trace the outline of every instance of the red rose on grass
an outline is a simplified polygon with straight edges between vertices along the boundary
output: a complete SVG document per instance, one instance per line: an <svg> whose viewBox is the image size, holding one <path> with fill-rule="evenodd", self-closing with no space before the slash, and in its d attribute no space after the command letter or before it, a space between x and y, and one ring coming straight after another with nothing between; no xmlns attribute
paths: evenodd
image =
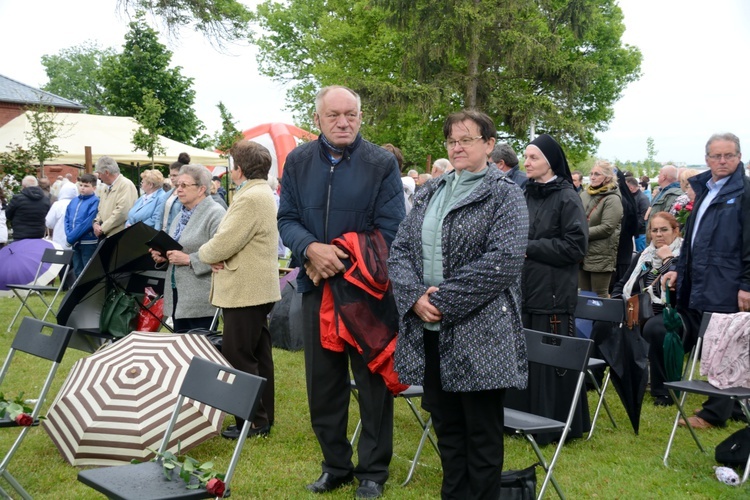
<svg viewBox="0 0 750 500"><path fill-rule="evenodd" d="M31 416L25 413L21 413L15 418L15 422L20 426L31 426L33 422L33 420Z"/></svg>
<svg viewBox="0 0 750 500"><path fill-rule="evenodd" d="M225 490L225 486L224 482L220 479L216 478L211 478L207 483L206 488L207 492L214 495L219 497L223 497Z"/></svg>

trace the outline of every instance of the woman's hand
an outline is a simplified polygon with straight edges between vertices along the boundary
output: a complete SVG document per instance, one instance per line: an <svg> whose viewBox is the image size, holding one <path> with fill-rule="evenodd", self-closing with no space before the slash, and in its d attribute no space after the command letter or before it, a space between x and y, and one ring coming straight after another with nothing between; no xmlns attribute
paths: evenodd
<svg viewBox="0 0 750 500"><path fill-rule="evenodd" d="M171 250L167 252L167 259L171 264L185 266L190 264L190 259L189 255L181 251L177 250Z"/></svg>
<svg viewBox="0 0 750 500"><path fill-rule="evenodd" d="M665 260L674 256L671 249L670 249L669 245L664 244L656 249L656 255L663 260Z"/></svg>
<svg viewBox="0 0 750 500"><path fill-rule="evenodd" d="M412 308L416 315L425 322L432 323L442 320L442 313L433 305L429 302L429 296L440 289L433 286L428 288L424 295L419 298Z"/></svg>
<svg viewBox="0 0 750 500"><path fill-rule="evenodd" d="M163 257L162 256L160 252L151 248L149 248L149 250L153 260L158 264L160 264L165 262L168 260Z"/></svg>
<svg viewBox="0 0 750 500"><path fill-rule="evenodd" d="M224 269L224 264L221 262L212 264L211 265L212 272L216 273L217 272Z"/></svg>

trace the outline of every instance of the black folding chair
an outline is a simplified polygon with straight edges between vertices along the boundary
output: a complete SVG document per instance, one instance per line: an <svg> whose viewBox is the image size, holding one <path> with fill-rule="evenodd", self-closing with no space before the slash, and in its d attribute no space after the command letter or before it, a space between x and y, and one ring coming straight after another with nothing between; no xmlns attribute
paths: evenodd
<svg viewBox="0 0 750 500"><path fill-rule="evenodd" d="M553 472L573 420L578 400L581 394L590 355L593 348L593 340L550 334L524 328L527 345L528 361L542 365L567 370L578 374L577 384L571 399L567 418L565 422L526 412L508 408L504 409L505 428L523 436L531 445L546 473L538 497L543 498L547 486L551 481L560 498L565 498L561 488L554 477ZM532 434L548 432L562 432L551 461L547 462Z"/></svg>
<svg viewBox="0 0 750 500"><path fill-rule="evenodd" d="M690 424L688 416L684 410L684 406L688 393L731 399L737 401L740 405L747 422L750 426L750 408L748 408L748 399L750 399L750 389L738 387L734 388L720 389L714 386L707 381L694 379L696 369L700 362L701 347L705 333L710 323L712 317L712 313L704 313L699 330L698 339L692 351L682 381L664 383L677 407L677 412L663 460L664 465L668 466L668 459L679 423L679 419L683 418L689 431L698 447L702 452L706 452L695 431ZM742 485L746 482L750 473L750 457L749 455L742 478Z"/></svg>
<svg viewBox="0 0 750 500"><path fill-rule="evenodd" d="M425 420L412 398L421 398L424 394L422 386L409 386L409 388L395 396L404 400L412 412L420 426L421 430L421 437L405 481L400 486L406 486L412 479L416 469L420 456L428 438L439 457L440 454L436 439L431 431L432 425L432 416ZM353 446L358 437L361 430L361 420L359 420L351 439L351 443ZM351 390L354 397L358 399L357 387L355 381L351 379Z"/></svg>
<svg viewBox="0 0 750 500"><path fill-rule="evenodd" d="M589 296L579 295L575 312L575 318L596 321L603 321L622 324L625 315L624 302L620 299L611 299ZM587 374L598 395L598 402L587 438L591 439L602 407L604 408L614 428L618 427L606 401L605 395L610 379L610 369L605 360L591 357L587 369ZM593 370L601 368L605 369L604 379L600 387Z"/></svg>
<svg viewBox="0 0 750 500"><path fill-rule="evenodd" d="M191 363L179 392L179 396L158 452L164 454L170 443L170 437L186 397L240 417L245 421L226 472L224 482L226 486L225 497L229 495L231 481L250 428L266 379L215 363L199 357L194 357ZM165 477L161 460L151 462L79 471L78 480L110 498L140 500L169 499L193 499L214 497L205 488L187 489L187 486L179 476L180 471L175 469L171 473L171 481Z"/></svg>
<svg viewBox="0 0 750 500"><path fill-rule="evenodd" d="M74 329L45 322L25 316L22 321L0 372L0 393L3 392L2 384L17 351L48 360L52 362L45 381L37 398L31 416L34 425L38 425L38 417ZM0 474L16 491L23 499L31 499L31 497L11 474L8 470L8 465L29 431L31 426L24 426L16 440L0 463ZM15 421L9 420L7 413L0 421L0 428L19 427ZM0 487L0 491L6 498L11 498L5 490Z"/></svg>
<svg viewBox="0 0 750 500"><path fill-rule="evenodd" d="M40 320L45 321L47 317L50 313L56 317L52 309L54 303L64 286L69 271L71 267L71 262L73 254L73 250L62 250L54 248L48 248L44 252L35 275L34 280L31 284L8 284L7 288L12 290L21 303L6 331L10 332L22 310L25 308L30 312L33 318L37 318L36 314L27 301L33 296L39 297L46 309ZM41 280L42 276L46 269L45 265L54 265L59 264L63 266L63 273L58 286L49 286ZM44 297L44 292L55 292L51 301L47 302Z"/></svg>

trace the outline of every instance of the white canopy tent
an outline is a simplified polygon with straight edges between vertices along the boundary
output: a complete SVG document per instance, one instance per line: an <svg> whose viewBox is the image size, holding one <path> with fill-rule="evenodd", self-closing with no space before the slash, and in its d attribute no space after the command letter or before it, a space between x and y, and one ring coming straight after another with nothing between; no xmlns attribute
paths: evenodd
<svg viewBox="0 0 750 500"><path fill-rule="evenodd" d="M80 165L85 163L85 147L90 145L94 162L101 156L109 156L122 164L139 163L143 166L152 161L144 151L135 151L131 140L139 125L133 118L70 113L53 113L54 121L60 125L59 135L53 142L64 152L61 156L47 160L44 164L59 164ZM154 156L154 162L167 165L173 163L181 152L187 152L191 157L191 163L209 166L227 166L227 160L215 152L203 150L160 136L162 147L166 150L166 154ZM26 133L31 131L27 111L0 128L0 148L4 149L11 144L17 144L28 150Z"/></svg>

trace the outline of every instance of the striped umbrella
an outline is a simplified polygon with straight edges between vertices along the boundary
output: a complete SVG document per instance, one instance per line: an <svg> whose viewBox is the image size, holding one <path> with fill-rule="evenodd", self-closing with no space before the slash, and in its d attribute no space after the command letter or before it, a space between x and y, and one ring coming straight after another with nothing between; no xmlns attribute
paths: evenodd
<svg viewBox="0 0 750 500"><path fill-rule="evenodd" d="M192 358L198 356L227 366L231 366L203 335L133 332L109 347L77 361L43 421L43 426L65 459L73 465L115 465L128 463L133 459L143 461L151 459L161 440L177 399L178 393ZM222 426L224 413L187 398L169 444L169 450L176 453L178 440L183 452L217 435Z"/></svg>

